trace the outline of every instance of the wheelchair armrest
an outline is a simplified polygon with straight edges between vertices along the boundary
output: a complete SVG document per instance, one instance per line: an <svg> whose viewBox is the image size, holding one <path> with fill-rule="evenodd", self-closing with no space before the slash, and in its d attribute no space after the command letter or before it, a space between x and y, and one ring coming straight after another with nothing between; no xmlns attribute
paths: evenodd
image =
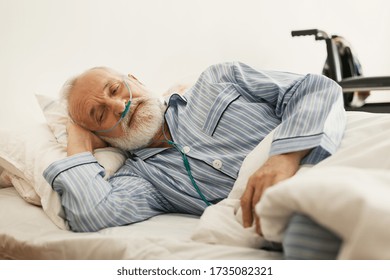
<svg viewBox="0 0 390 280"><path fill-rule="evenodd" d="M342 88L344 93L345 92L361 91L380 90L390 90L390 76L365 77L359 77L346 78L340 81L339 84Z"/></svg>

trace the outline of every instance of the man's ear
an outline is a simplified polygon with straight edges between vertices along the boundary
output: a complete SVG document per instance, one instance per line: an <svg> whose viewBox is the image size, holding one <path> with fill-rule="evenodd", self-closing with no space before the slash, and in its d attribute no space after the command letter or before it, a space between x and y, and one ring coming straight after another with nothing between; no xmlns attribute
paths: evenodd
<svg viewBox="0 0 390 280"><path fill-rule="evenodd" d="M129 73L128 76L130 79L138 83L143 86L145 85L136 78L136 77Z"/></svg>

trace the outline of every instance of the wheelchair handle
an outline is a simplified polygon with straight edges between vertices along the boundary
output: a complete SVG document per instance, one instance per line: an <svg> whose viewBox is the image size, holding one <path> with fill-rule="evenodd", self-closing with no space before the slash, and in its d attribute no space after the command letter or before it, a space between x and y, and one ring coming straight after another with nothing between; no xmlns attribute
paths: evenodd
<svg viewBox="0 0 390 280"><path fill-rule="evenodd" d="M322 40L329 39L329 37L327 33L321 30L317 29L307 29L305 30L296 30L291 32L292 37L299 36L309 36L313 35L315 36L315 40Z"/></svg>

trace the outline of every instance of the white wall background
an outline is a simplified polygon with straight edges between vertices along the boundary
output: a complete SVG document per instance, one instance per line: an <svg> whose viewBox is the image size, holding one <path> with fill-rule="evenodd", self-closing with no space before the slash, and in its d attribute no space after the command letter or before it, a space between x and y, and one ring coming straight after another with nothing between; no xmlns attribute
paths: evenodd
<svg viewBox="0 0 390 280"><path fill-rule="evenodd" d="M353 0L235 0L143 0L0 0L0 67L1 97L0 118L10 118L10 109L15 121L38 117L33 115L34 93L56 96L60 87L68 77L93 66L106 65L126 73L131 72L156 91L162 91L180 79L198 74L210 64L225 61L240 60L257 68L283 70L304 73L309 72L320 73L326 56L324 41L314 41L313 37L291 38L290 30L318 28L333 34L343 35L351 42L361 61L366 75L390 75L390 0L357 1Z"/></svg>

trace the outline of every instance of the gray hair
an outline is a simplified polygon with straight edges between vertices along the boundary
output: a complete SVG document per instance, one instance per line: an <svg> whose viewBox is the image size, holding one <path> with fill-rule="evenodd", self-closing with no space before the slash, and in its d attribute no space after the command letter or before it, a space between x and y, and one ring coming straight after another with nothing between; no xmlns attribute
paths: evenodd
<svg viewBox="0 0 390 280"><path fill-rule="evenodd" d="M68 104L71 92L77 82L78 79L80 75L76 75L68 79L63 85L60 91L60 98L67 104Z"/></svg>
<svg viewBox="0 0 390 280"><path fill-rule="evenodd" d="M71 93L77 82L80 76L84 75L83 74L93 70L104 70L111 73L118 75L122 75L119 72L111 68L104 66L99 66L97 67L93 67L86 70L81 74L76 75L72 77L67 80L66 81L61 88L60 93L60 97L66 106L69 113L69 108L68 106L71 94Z"/></svg>

